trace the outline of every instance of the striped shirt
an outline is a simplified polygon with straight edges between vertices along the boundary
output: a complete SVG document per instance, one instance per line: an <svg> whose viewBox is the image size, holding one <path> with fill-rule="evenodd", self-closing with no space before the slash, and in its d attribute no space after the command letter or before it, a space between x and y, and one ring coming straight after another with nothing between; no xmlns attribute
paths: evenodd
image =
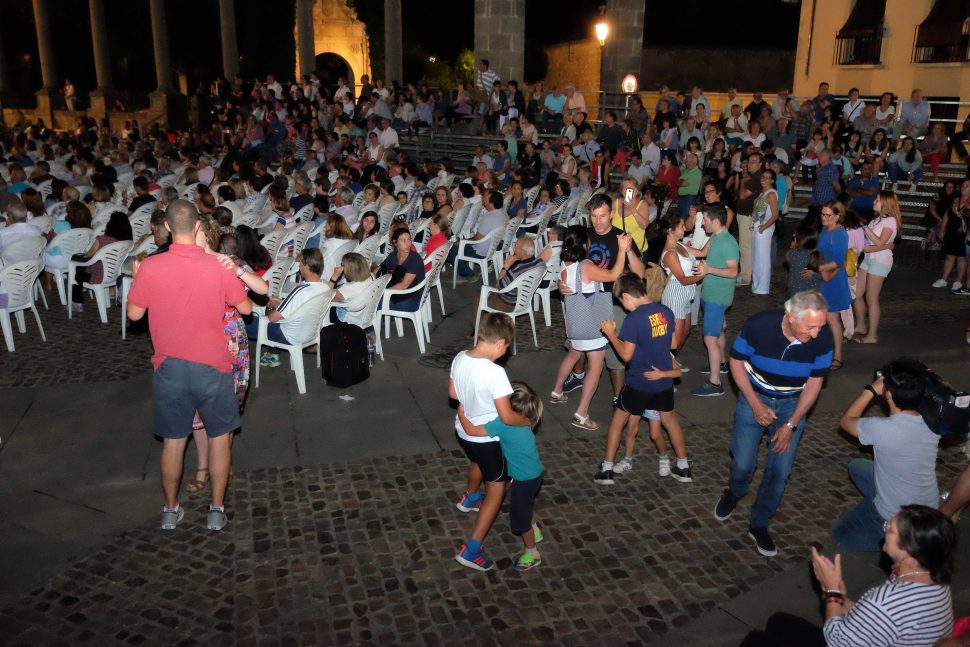
<svg viewBox="0 0 970 647"><path fill-rule="evenodd" d="M488 70L478 73L477 86L478 89L488 94L492 92L495 81L500 80L500 76L490 68Z"/></svg>
<svg viewBox="0 0 970 647"><path fill-rule="evenodd" d="M823 327L817 337L806 342L788 340L782 330L782 321L785 314L782 310L769 310L754 315L745 324L731 348L730 354L732 358L742 361L750 381L755 390L770 397L794 397L799 395L810 377L827 377L834 350L832 333L828 327Z"/></svg>
<svg viewBox="0 0 970 647"><path fill-rule="evenodd" d="M931 646L939 639L951 635L953 628L953 616L951 594L948 586L907 582L887 582L866 592L844 616L828 618L823 627L827 647L853 647L864 645L868 647L893 646Z"/></svg>

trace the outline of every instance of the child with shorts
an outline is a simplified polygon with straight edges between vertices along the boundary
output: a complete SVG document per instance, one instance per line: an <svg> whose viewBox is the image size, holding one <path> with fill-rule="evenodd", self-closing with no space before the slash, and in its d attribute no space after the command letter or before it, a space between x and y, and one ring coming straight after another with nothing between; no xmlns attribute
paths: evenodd
<svg viewBox="0 0 970 647"><path fill-rule="evenodd" d="M449 397L458 401L469 421L475 425L483 425L498 418L502 422L512 427L531 426L531 421L512 410L510 399L513 389L503 368L494 363L507 352L513 340L514 326L511 318L501 313L487 313L482 318L475 348L458 353L452 363L449 384ZM497 515L505 493L505 485L508 478L505 460L497 437L474 435L466 433L456 415L455 426L458 442L469 460L467 489L456 506L462 512L479 511L471 534L456 556L458 562L473 569L487 571L493 567L493 561L482 551L482 543ZM483 481L486 485L484 496L478 491Z"/></svg>
<svg viewBox="0 0 970 647"><path fill-rule="evenodd" d="M543 468L539 458L535 440L535 428L542 414L542 402L531 387L522 382L513 381L510 403L513 410L530 421L530 426L509 426L497 418L483 425L473 425L464 414L463 407L459 406L459 419L466 433L478 437L487 436L499 438L503 455L507 462L509 474L512 478L510 504L510 528L513 534L522 536L525 550L513 567L518 571L530 570L541 563L541 557L536 546L543 538L534 517L534 502L542 484Z"/></svg>
<svg viewBox="0 0 970 647"><path fill-rule="evenodd" d="M625 274L614 285L614 295L629 313L618 336L614 320L604 320L600 325L621 360L629 363L623 388L620 393L609 429L605 458L594 478L594 483L601 485L614 485L614 460L624 428L629 425L631 416L637 421L648 409L659 412L660 422L667 431L677 456L676 465L670 467L670 474L680 482L692 481L691 466L687 456L683 432L674 410L673 379L680 376L682 370L675 366L669 349L674 327L674 314L668 307L650 301L645 282L634 274ZM653 440L662 439L658 429L655 437L652 428Z"/></svg>

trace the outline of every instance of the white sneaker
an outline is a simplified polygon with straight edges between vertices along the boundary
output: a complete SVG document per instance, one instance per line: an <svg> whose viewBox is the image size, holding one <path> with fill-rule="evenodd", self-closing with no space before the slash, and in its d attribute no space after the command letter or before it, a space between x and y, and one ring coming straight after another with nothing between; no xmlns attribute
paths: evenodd
<svg viewBox="0 0 970 647"><path fill-rule="evenodd" d="M936 288L942 288L947 287L948 283L946 280L941 278L941 279L936 280L931 286L931 287Z"/></svg>
<svg viewBox="0 0 970 647"><path fill-rule="evenodd" d="M631 471L633 467L633 463L632 459L624 458L614 464L613 471L615 473L621 473Z"/></svg>
<svg viewBox="0 0 970 647"><path fill-rule="evenodd" d="M955 292L959 290L963 287L962 283L958 281L955 281L951 287L951 291Z"/></svg>
<svg viewBox="0 0 970 647"><path fill-rule="evenodd" d="M659 471L658 469L659 476L664 477L670 476L671 474L670 458L666 456L660 457L658 462L659 466Z"/></svg>

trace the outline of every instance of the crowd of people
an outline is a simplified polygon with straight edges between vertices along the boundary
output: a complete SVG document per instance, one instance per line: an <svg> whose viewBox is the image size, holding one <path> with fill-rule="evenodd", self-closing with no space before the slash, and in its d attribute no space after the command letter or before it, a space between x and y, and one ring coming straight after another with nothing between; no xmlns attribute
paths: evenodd
<svg viewBox="0 0 970 647"><path fill-rule="evenodd" d="M816 96L800 103L783 89L771 103L758 94L745 106L732 89L717 119L700 87L678 94L663 88L652 115L636 96L623 116L606 109L600 124L588 122L584 98L575 88L507 83L482 59L473 84L459 87L452 100L426 87L360 79L359 94L342 79L328 89L312 74L295 83L220 81L215 88L225 107L221 120L204 131L167 132L133 122L119 132L85 119L74 133L57 132L38 122L1 139L0 206L8 221L0 231L0 257L5 265L35 260L19 243L84 228L98 233L84 250L44 249L47 288L70 259L91 259L106 245L131 240L133 282L127 305L133 333L147 320L154 348L155 433L162 439L163 530L173 530L184 516L179 497L187 438L194 433L198 471L185 487L191 493L212 489L207 528L218 531L228 523L223 499L231 476L231 444L248 389L250 338L290 344L306 337L302 307L324 294L336 297L331 319L369 328L362 299L377 274L390 274L388 307L416 312L435 249L456 241L448 259L465 280L488 280L496 236L518 223L472 348L454 357L448 394L458 402L455 431L470 466L458 510L479 513L456 559L473 570L494 567L482 546L511 482L510 527L525 546L514 567L522 572L540 565L542 532L534 509L544 473L534 434L544 408L577 399L571 425L590 432L600 428L589 412L605 367L610 379L613 412L593 483L608 487L633 468L638 424L647 417L659 475L690 483L695 475L674 404L675 381L689 369L677 356L700 323L708 378L691 396L723 397L728 374L739 391L731 440L730 479L714 506L714 519L726 522L749 491L764 441L770 448L746 529L760 555L778 554L768 528L783 495L807 420L830 373L844 367L846 342L879 343L880 294L893 266L893 250L903 230L898 185L917 185L950 157L950 142L917 89L896 116L891 93L868 105L854 88L840 104L822 83ZM834 538L847 550L885 550L899 567L892 582L852 604L846 597L838 561L814 554L814 569L825 594L827 622L810 643L858 644L858 636L943 637L953 625L949 597L954 517L970 498L970 487L959 481L943 515L933 470L938 440L915 410L927 381L920 365L900 358L845 411L841 427L875 450L875 461L853 461L848 470L864 499L835 523ZM495 364L513 344L516 293L508 287L532 271L562 295L568 349L546 399ZM946 183L927 214L926 226L946 257L939 286L968 295L970 179ZM414 160L401 148L401 136L464 119L490 137L463 169L450 159ZM259 234L291 233L312 222L305 246L292 250L298 273L284 296L270 296L266 276L277 258ZM725 316L745 287L753 296L771 294L780 248L788 269L785 308L757 313L735 332L728 329ZM798 181L811 186L810 211L795 227L785 222ZM790 633L802 627L793 618L778 618L750 642ZM84 308L84 282L99 282L98 266L80 271L72 299L75 310ZM890 418L863 417L873 398L886 402ZM917 620L900 611L916 600L925 608ZM148 231L139 232L136 214L151 209ZM252 359L268 367L280 365L275 352ZM376 235L372 251L358 247Z"/></svg>

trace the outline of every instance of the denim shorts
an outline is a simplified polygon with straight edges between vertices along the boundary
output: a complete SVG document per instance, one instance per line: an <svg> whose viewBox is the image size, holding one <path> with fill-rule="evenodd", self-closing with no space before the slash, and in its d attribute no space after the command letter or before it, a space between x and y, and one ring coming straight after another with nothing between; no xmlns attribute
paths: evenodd
<svg viewBox="0 0 970 647"><path fill-rule="evenodd" d="M867 256L862 262L859 267L862 270L869 274L884 278L888 276L892 268L892 264L878 263L880 262L873 261Z"/></svg>
<svg viewBox="0 0 970 647"><path fill-rule="evenodd" d="M704 312L702 328L703 336L708 337L719 337L723 331L724 327L726 312L729 306L717 304L702 300L701 304Z"/></svg>
<svg viewBox="0 0 970 647"><path fill-rule="evenodd" d="M240 427L239 405L235 392L234 378L231 372L223 373L210 366L204 364L168 357L159 366L154 375L153 384L155 434L164 439L184 439L192 433L194 415L197 410L206 428L207 437L214 438L233 431Z"/></svg>

